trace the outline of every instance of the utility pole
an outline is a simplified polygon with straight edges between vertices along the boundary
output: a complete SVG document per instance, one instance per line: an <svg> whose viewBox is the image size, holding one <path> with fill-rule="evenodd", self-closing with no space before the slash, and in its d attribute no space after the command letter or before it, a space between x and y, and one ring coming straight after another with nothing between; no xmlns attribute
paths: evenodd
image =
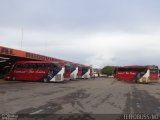
<svg viewBox="0 0 160 120"><path fill-rule="evenodd" d="M23 27L22 25L21 32L21 50L22 48L23 42L22 44L23 40Z"/></svg>

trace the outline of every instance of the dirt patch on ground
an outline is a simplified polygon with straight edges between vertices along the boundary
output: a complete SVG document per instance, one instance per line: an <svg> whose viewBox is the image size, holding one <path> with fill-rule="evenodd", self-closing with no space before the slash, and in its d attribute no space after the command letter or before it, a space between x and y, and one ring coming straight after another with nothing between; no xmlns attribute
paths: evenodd
<svg viewBox="0 0 160 120"><path fill-rule="evenodd" d="M132 88L132 92L131 92L126 95L127 99L124 111L124 113L148 113L152 114L150 113L155 113L159 114L160 112L160 104L159 100L149 94L147 91L143 90L139 90L134 87Z"/></svg>
<svg viewBox="0 0 160 120"><path fill-rule="evenodd" d="M0 94L3 95L7 92L4 91L0 91Z"/></svg>
<svg viewBox="0 0 160 120"><path fill-rule="evenodd" d="M93 106L95 108L96 108L100 105L105 102L111 97L112 97L112 94L109 94L104 97L106 98L104 98L98 103Z"/></svg>
<svg viewBox="0 0 160 120"><path fill-rule="evenodd" d="M25 113L29 114L27 113L32 114L52 114L56 112L57 111L62 109L62 105L65 104L71 103L73 107L76 103L77 104L81 107L83 108L83 106L80 102L80 100L85 98L90 96L88 95L90 94L84 93L87 91L83 89L81 89L77 91L69 94L65 96L55 99L52 100L46 104L41 106L37 108L30 108L22 110L17 112L17 114L27 114Z"/></svg>

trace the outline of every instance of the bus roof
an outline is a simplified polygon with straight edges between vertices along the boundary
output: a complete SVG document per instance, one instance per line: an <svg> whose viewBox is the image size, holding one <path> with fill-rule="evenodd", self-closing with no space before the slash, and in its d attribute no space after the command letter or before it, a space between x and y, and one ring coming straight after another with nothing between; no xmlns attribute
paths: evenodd
<svg viewBox="0 0 160 120"><path fill-rule="evenodd" d="M130 68L139 68L146 67L146 66L134 65L130 66L125 66L123 67Z"/></svg>
<svg viewBox="0 0 160 120"><path fill-rule="evenodd" d="M157 67L159 66L153 65L147 65L143 66L137 65L133 65L129 66L119 66L115 68L147 68L153 66Z"/></svg>
<svg viewBox="0 0 160 120"><path fill-rule="evenodd" d="M44 61L19 61L14 64L20 64L33 63L58 63L56 62Z"/></svg>
<svg viewBox="0 0 160 120"><path fill-rule="evenodd" d="M144 66L134 65L132 66L119 66L116 68L143 68L148 66Z"/></svg>

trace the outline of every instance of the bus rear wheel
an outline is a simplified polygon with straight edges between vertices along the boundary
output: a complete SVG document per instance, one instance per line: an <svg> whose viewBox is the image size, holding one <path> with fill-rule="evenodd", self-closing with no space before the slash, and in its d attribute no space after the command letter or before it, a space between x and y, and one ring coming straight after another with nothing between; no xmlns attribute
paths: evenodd
<svg viewBox="0 0 160 120"><path fill-rule="evenodd" d="M43 82L45 83L49 82L47 78L43 78Z"/></svg>
<svg viewBox="0 0 160 120"><path fill-rule="evenodd" d="M12 77L12 80L15 81L16 79L16 77Z"/></svg>

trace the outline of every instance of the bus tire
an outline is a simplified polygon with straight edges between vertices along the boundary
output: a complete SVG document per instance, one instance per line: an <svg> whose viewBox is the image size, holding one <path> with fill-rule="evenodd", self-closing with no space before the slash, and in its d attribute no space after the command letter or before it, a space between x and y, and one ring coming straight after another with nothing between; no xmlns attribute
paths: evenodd
<svg viewBox="0 0 160 120"><path fill-rule="evenodd" d="M47 78L43 78L43 82L46 83L48 83L49 82Z"/></svg>
<svg viewBox="0 0 160 120"><path fill-rule="evenodd" d="M16 79L16 77L12 77L12 80L15 81Z"/></svg>

